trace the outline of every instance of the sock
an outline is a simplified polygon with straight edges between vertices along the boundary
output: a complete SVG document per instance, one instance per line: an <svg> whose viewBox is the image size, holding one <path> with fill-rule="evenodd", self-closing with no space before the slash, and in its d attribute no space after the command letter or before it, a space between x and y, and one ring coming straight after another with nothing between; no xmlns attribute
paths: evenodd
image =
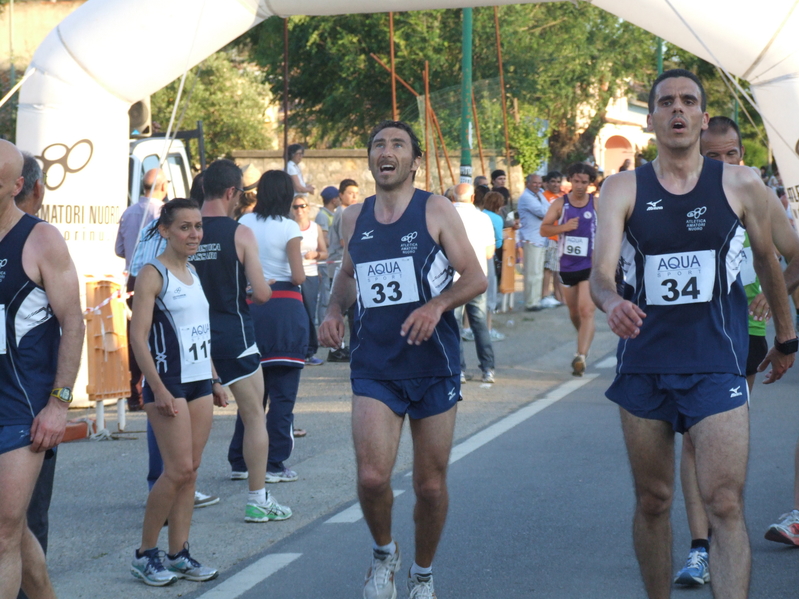
<svg viewBox="0 0 799 599"><path fill-rule="evenodd" d="M255 491L248 491L248 504L261 505L266 505L266 492L264 487L260 489Z"/></svg>
<svg viewBox="0 0 799 599"><path fill-rule="evenodd" d="M171 554L168 553L166 554L168 559L173 560L177 559L179 553Z"/></svg>
<svg viewBox="0 0 799 599"><path fill-rule="evenodd" d="M414 561L414 562L410 569L410 576L428 576L432 574L432 566L425 568L420 566Z"/></svg>
<svg viewBox="0 0 799 599"><path fill-rule="evenodd" d="M393 540L387 545L380 546L375 543L373 546L374 550L375 551L387 554L389 556L396 554L396 544Z"/></svg>
<svg viewBox="0 0 799 599"><path fill-rule="evenodd" d="M706 539L693 539L691 545L691 550L696 549L703 548L707 552L709 552L709 541Z"/></svg>

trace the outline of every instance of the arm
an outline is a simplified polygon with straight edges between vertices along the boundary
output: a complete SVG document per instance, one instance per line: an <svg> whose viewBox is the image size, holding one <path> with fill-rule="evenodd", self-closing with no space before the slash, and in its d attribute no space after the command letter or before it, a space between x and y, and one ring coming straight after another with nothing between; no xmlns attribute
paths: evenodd
<svg viewBox="0 0 799 599"><path fill-rule="evenodd" d="M32 257L36 264L32 269L25 268L26 272L35 272L32 280L48 291L48 300L62 331L58 352L58 359L53 388L68 387L73 389L80 363L85 327L80 305L78 276L64 239L56 228L48 224L37 224L23 251L23 268ZM46 406L34 419L31 431L31 450L36 452L48 450L61 442L66 426L68 404L50 396Z"/></svg>
<svg viewBox="0 0 799 599"><path fill-rule="evenodd" d="M130 330L130 344L137 362L142 372L154 394L156 407L159 413L164 416L173 417L177 412L172 394L167 390L160 377L148 347L148 338L152 323L153 311L155 300L163 285L163 280L159 272L151 265L145 265L140 271L135 283Z"/></svg>
<svg viewBox="0 0 799 599"><path fill-rule="evenodd" d="M427 203L427 222L431 235L442 247L452 267L460 274L460 278L442 293L411 313L401 327L401 335L407 338L407 343L419 345L430 338L443 313L466 303L487 289L487 279L469 242L463 222L450 201L442 196L432 196Z"/></svg>
<svg viewBox="0 0 799 599"><path fill-rule="evenodd" d="M265 280L259 258L257 242L253 231L244 225L237 226L234 238L239 261L243 263L247 279L252 289L251 300L257 304L262 304L266 302L271 298L272 290L270 286Z"/></svg>
<svg viewBox="0 0 799 599"><path fill-rule="evenodd" d="M295 192L300 193L308 193L313 194L315 191L315 187L311 185L304 186L300 181L299 176L292 174L291 177L293 185Z"/></svg>
<svg viewBox="0 0 799 599"><path fill-rule="evenodd" d="M562 198L558 198L550 205L540 227L540 234L545 237L549 237L574 230L579 225L579 218L574 218L561 225L554 224L561 218L564 203Z"/></svg>
<svg viewBox="0 0 799 599"><path fill-rule="evenodd" d="M769 211L773 240L778 252L786 259L787 267L783 274L788 293L792 294L799 285L799 237L790 222L780 200L771 189L767 187L767 192L770 196Z"/></svg>
<svg viewBox="0 0 799 599"><path fill-rule="evenodd" d="M356 300L356 285L354 275L354 268L346 242L353 233L357 219L363 204L356 204L347 208L342 214L341 223L342 244L344 248L342 262L334 281L325 318L319 329L319 341L327 347L340 348L345 332L343 315Z"/></svg>
<svg viewBox="0 0 799 599"><path fill-rule="evenodd" d="M607 180L602 188L602 209L597 208L597 231L590 282L591 294L595 304L607 314L608 323L615 334L625 339L634 338L640 333L640 328L646 315L638 306L622 298L617 292L615 281L615 275L620 255L625 223L632 211L635 199L635 176L633 172L632 176L614 175Z"/></svg>
<svg viewBox="0 0 799 599"><path fill-rule="evenodd" d="M326 234L322 228L317 224L316 225L319 230L317 251L317 255L316 257L317 261L323 261L328 258L327 243Z"/></svg>
<svg viewBox="0 0 799 599"><path fill-rule="evenodd" d="M295 285L302 285L305 281L306 276L304 271L302 262L303 258L301 251L301 237L294 237L287 242L286 249L288 259L291 272L291 282Z"/></svg>
<svg viewBox="0 0 799 599"><path fill-rule="evenodd" d="M124 213L120 219L119 223L118 232L115 242L115 253L118 257L125 258L124 243L123 232L125 225L126 221Z"/></svg>

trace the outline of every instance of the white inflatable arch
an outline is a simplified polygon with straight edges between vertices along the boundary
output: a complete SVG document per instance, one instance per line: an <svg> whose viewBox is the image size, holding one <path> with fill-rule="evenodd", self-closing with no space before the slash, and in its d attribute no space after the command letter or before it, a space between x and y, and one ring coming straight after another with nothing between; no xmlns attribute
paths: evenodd
<svg viewBox="0 0 799 599"><path fill-rule="evenodd" d="M44 41L31 60L33 72L21 88L17 130L18 147L42 157L48 172L47 217L64 233L80 273L102 275L122 270L113 250L117 221L127 202L128 107L159 89L270 15L325 15L464 7L485 4L485 0L125 0L91 0L66 18ZM727 72L748 82L766 125L767 132L794 208L799 207L799 117L799 56L795 50L799 32L798 0L761 0L756 3L731 0L592 0L594 4L714 63ZM510 4L512 0L493 0L492 4Z"/></svg>

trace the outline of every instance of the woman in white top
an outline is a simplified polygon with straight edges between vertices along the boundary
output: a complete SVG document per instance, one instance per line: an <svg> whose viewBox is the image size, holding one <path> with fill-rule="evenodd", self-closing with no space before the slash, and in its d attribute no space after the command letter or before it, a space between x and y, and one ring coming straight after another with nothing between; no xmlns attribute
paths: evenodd
<svg viewBox="0 0 799 599"><path fill-rule="evenodd" d="M242 216L239 222L253 230L258 244L260 260L265 278L274 280L272 297L267 304L250 306L265 384L264 403L268 398L267 428L269 435L269 448L266 481L271 482L290 482L298 479L296 472L287 468L284 462L288 459L293 448L293 410L299 385L301 370L304 366L309 334L309 320L303 304L300 286L306 279L301 251L302 234L297 223L289 218L294 194L291 178L283 171L272 170L264 173L258 185L257 200L253 212ZM234 435L230 448L230 455L241 453L241 439Z"/></svg>
<svg viewBox="0 0 799 599"><path fill-rule="evenodd" d="M315 193L315 187L312 185L306 185L299 164L302 160L304 155L304 147L300 144L293 144L288 146L287 153L288 160L287 162L286 171L291 178L294 191L294 196L304 196Z"/></svg>
<svg viewBox="0 0 799 599"><path fill-rule="evenodd" d="M163 205L155 233L168 240L164 252L141 269L136 279L131 326L131 346L145 379L142 392L144 408L153 429L165 468L148 495L141 542L131 566L132 574L150 586L165 586L180 578L198 581L211 580L219 574L217 570L202 566L189 555L188 539L194 505L196 475L211 428L214 402L221 406L227 405L225 392L218 379L210 357L210 331L209 308L198 277L188 262L188 257L195 254L203 236L202 219L197 201L189 199L174 199ZM167 518L169 525L169 551L166 555L157 548L159 534Z"/></svg>
<svg viewBox="0 0 799 599"><path fill-rule="evenodd" d="M303 302L309 317L309 342L305 360L307 365L320 365L325 362L315 356L319 346L314 319L317 307L319 292L319 280L318 263L327 259L328 253L323 232L320 226L311 220L309 207L305 198L301 196L295 196L292 203L292 218L298 223L302 235L301 250L303 257L303 266L306 278L301 287Z"/></svg>

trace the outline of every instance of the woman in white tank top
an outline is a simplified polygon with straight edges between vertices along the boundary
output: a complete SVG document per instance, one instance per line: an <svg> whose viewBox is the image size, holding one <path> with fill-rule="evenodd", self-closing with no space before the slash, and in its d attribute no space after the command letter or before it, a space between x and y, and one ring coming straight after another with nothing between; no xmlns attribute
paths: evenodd
<svg viewBox="0 0 799 599"><path fill-rule="evenodd" d="M301 250L303 257L303 267L306 277L305 281L301 286L304 306L309 316L309 341L306 356L306 365L320 365L325 362L315 356L319 346L314 319L319 297L319 285L318 262L326 260L328 256L325 240L320 225L310 220L310 211L306 198L299 196L295 196L292 203L292 217L298 224L302 235Z"/></svg>
<svg viewBox="0 0 799 599"><path fill-rule="evenodd" d="M195 200L174 199L163 206L156 231L167 240L167 247L159 257L141 269L136 281L131 326L131 345L145 378L143 394L148 419L154 431L164 463L164 470L152 488L147 501L141 542L131 566L132 574L150 586L165 586L180 578L201 581L215 578L219 571L201 565L188 554L188 539L193 509L196 475L212 424L214 404L226 406L225 392L218 380L210 356L210 328L208 306L198 277L187 259L196 252L202 237L202 218ZM164 558L157 546L160 529L169 517L169 551Z"/></svg>

